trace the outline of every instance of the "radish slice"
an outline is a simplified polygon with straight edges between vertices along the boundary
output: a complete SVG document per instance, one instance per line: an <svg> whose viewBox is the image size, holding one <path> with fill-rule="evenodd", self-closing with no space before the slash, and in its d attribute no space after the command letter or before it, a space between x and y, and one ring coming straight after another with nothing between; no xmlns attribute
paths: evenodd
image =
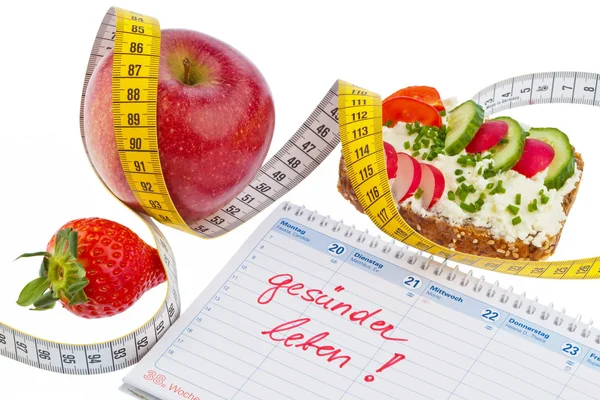
<svg viewBox="0 0 600 400"><path fill-rule="evenodd" d="M467 153L480 153L490 149L496 145L505 137L508 132L508 124L503 121L492 120L483 123L471 141L465 149Z"/></svg>
<svg viewBox="0 0 600 400"><path fill-rule="evenodd" d="M421 199L423 206L428 210L435 205L442 196L445 188L445 181L444 176L440 170L433 166L428 164L421 164L422 170L422 178L419 187L423 192Z"/></svg>
<svg viewBox="0 0 600 400"><path fill-rule="evenodd" d="M525 142L523 153L519 160L512 169L521 174L529 178L546 169L553 161L555 154L554 148L549 144L537 139L527 138Z"/></svg>
<svg viewBox="0 0 600 400"><path fill-rule="evenodd" d="M396 178L393 183L391 188L393 197L398 203L400 203L413 195L418 188L422 177L422 171L421 164L414 158L408 154L400 152L396 154L398 162Z"/></svg>
<svg viewBox="0 0 600 400"><path fill-rule="evenodd" d="M388 179L396 178L398 166L398 161L395 148L389 143L384 141L384 146L386 163L387 175L388 173Z"/></svg>

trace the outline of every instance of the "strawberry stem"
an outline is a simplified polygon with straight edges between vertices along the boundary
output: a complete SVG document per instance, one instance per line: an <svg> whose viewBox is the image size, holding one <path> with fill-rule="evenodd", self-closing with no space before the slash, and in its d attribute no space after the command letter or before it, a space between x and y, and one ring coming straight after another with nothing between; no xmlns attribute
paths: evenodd
<svg viewBox="0 0 600 400"><path fill-rule="evenodd" d="M56 302L62 298L67 299L70 305L86 303L88 299L84 291L85 287L89 284L89 280L85 277L86 273L84 267L77 261L78 247L78 234L70 228L59 231L56 235L56 242L54 250L54 254L46 252L27 253L19 257L43 256L44 258L40 267L38 278L28 283L22 291L17 302L20 306L28 306L33 304L36 310L45 310L53 308Z"/></svg>

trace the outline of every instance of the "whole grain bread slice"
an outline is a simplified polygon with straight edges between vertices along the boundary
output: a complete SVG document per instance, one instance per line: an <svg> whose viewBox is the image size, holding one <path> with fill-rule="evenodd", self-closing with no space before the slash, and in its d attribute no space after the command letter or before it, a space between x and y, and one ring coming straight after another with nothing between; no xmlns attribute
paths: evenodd
<svg viewBox="0 0 600 400"><path fill-rule="evenodd" d="M545 259L553 254L559 242L562 231L544 241L542 247L526 243L519 239L514 242L509 242L502 238L492 237L491 232L487 229L466 224L460 226L452 225L446 218L433 216L423 216L413 211L409 205L399 207L399 212L403 219L414 229L428 239L440 245L462 252L487 257L530 261L536 261ZM347 169L342 156L339 165L338 191L362 213L364 212L349 179ZM564 212L567 216L575 201L579 187L580 179L573 190L565 196L562 204ZM584 163L580 154L575 151L575 159L578 170L583 171Z"/></svg>

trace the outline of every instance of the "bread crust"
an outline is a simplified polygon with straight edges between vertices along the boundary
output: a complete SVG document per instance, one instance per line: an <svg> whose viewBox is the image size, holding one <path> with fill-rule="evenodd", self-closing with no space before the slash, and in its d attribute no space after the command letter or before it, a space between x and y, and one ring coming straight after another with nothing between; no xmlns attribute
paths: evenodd
<svg viewBox="0 0 600 400"><path fill-rule="evenodd" d="M452 249L456 251L485 257L531 261L537 261L545 259L553 254L559 242L562 231L544 241L541 248L518 239L514 242L509 242L502 238L494 238L489 230L471 225L456 226L451 224L444 218L432 216L423 216L413 211L409 205L399 207L399 212L403 219L415 230L430 240L438 244ZM339 169L338 191L361 213L365 213L349 180L347 169L343 157L340 158ZM575 185L574 189L564 197L562 205L567 217L575 201L579 189L580 179ZM578 169L583 172L584 163L580 153L575 152L575 161Z"/></svg>

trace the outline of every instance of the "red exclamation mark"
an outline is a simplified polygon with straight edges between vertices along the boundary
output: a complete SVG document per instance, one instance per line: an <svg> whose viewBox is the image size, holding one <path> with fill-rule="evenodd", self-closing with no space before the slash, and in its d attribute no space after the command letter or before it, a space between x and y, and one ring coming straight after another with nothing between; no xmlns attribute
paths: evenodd
<svg viewBox="0 0 600 400"><path fill-rule="evenodd" d="M379 373L405 359L406 357L405 355L397 353L395 353L393 357L386 363L383 366L376 370L376 373ZM368 375L363 379L367 382L373 382L375 378L373 375Z"/></svg>

